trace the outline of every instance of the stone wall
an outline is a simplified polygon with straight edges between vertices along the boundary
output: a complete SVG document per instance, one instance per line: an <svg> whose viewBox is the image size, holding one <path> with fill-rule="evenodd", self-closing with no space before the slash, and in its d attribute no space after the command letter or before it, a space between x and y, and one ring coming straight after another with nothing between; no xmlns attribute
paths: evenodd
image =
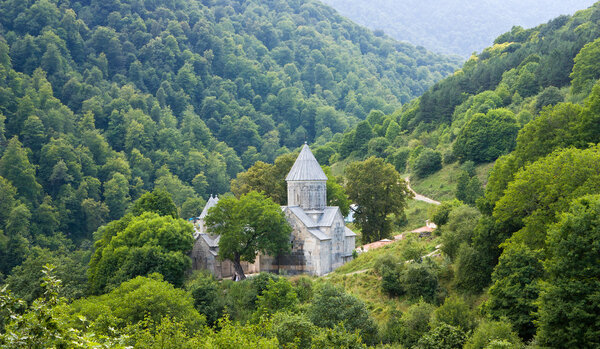
<svg viewBox="0 0 600 349"><path fill-rule="evenodd" d="M288 206L298 206L306 210L321 210L325 208L326 204L326 181L288 181Z"/></svg>

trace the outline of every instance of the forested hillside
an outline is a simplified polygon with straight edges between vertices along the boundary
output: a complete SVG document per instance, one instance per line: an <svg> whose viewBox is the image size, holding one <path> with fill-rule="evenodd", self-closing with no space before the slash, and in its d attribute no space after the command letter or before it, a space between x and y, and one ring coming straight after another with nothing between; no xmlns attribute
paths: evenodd
<svg viewBox="0 0 600 349"><path fill-rule="evenodd" d="M22 243L24 250L30 244L52 247L62 244L53 240L59 232L78 244L104 223L122 217L131 201L155 187L167 188L184 217L198 214L207 195L228 192L230 179L258 160L269 161L306 141L327 140L364 118L371 109L392 111L423 92L429 85L455 70L454 61L386 38L380 38L334 13L332 9L313 1L204 1L92 1L8 0L0 2L1 41L0 168L3 194L0 230ZM18 249L8 248L14 255L3 254L1 272L6 274L27 255Z"/></svg>
<svg viewBox="0 0 600 349"><path fill-rule="evenodd" d="M367 348L591 348L600 347L600 219L600 4L528 30L516 27L496 39L494 45L473 56L455 73L425 89L452 69L452 61L373 34L336 15L334 11L313 1L20 1L0 1L0 348ZM211 274L192 271L193 226L183 219L199 213L207 194L233 192L208 217L220 231L219 248L227 247L237 261L256 258L257 251L289 251L288 229L279 205L285 202L284 178L295 158L290 150L307 140L328 177L328 203L347 209L351 199L359 208L353 228L365 242L398 235L399 240L377 250L353 254L354 260L323 277L260 274L242 281L216 280ZM411 177L411 187L443 202L437 207L415 206L400 175ZM426 214L439 228L433 232L406 232L410 211L424 221ZM266 237L279 230L277 242Z"/></svg>
<svg viewBox="0 0 600 349"><path fill-rule="evenodd" d="M560 15L573 13L592 5L594 0L550 1L539 0L477 1L469 2L453 0L417 1L373 0L369 1L359 0L321 0L339 11L343 15L358 23L374 30L382 30L395 39L423 46L430 50L448 54L455 54L465 57L490 45L495 37L509 30L513 25L528 28L536 26Z"/></svg>
<svg viewBox="0 0 600 349"><path fill-rule="evenodd" d="M511 327L530 348L596 347L598 332L598 249L600 225L597 218L600 202L600 71L598 60L600 49L600 2L593 7L528 30L516 27L496 39L494 45L472 57L452 76L436 84L422 96L391 115L373 112L338 142L330 142L315 150L339 172L350 162L372 156L383 157L400 171L411 175L411 184L419 190L430 190L433 197L445 201L430 212L430 218L438 224L439 244L443 258L423 261L422 282L415 281L410 267L399 267L397 253L381 253L378 260L366 256L361 262L381 278L380 286L384 293L403 302L423 295L427 304L413 304L399 316L389 316L388 328L392 339L410 347L437 340L452 340L452 347L483 348L486 341L500 341L511 347L519 347L518 340L510 334ZM445 324L461 326L458 331L435 323L437 314L447 312L446 304L456 311L463 309L462 319L469 319L473 310L480 314L480 325L468 339L467 325L455 317ZM370 292L361 287L365 279L378 283L372 276L350 282L350 286L362 293ZM429 321L423 329L405 332L399 328L421 321ZM439 308L433 290L450 295ZM360 270L359 258L355 265L348 270ZM415 296L413 287L422 287Z"/></svg>
<svg viewBox="0 0 600 349"><path fill-rule="evenodd" d="M418 176L424 177L440 168L442 164L470 161L476 164L488 163L514 149L518 131L539 115L550 112L545 108L564 102L583 104L598 77L597 63L594 59L600 35L597 25L600 15L600 8L597 3L593 8L578 12L574 17L562 16L528 31L518 27L496 38L494 45L473 56L452 76L437 83L419 98L405 105L392 115L374 111L353 129L345 133L341 140L329 142L316 149L315 154L330 163L373 155L385 158L401 172L409 171Z"/></svg>

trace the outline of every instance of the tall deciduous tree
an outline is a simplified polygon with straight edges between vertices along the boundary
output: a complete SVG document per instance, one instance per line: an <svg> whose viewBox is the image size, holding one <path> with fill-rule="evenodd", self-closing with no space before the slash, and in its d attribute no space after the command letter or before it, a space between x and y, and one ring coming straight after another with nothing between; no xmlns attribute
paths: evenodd
<svg viewBox="0 0 600 349"><path fill-rule="evenodd" d="M253 263L258 253L273 255L284 253L289 250L289 240L292 229L286 220L281 210L280 206L264 195L256 192L251 192L238 198L232 197L223 197L215 207L210 210L206 218L206 224L211 232L220 235L219 248L219 259L230 259L234 263L236 278L241 279L245 278L241 264L241 260Z"/></svg>
<svg viewBox="0 0 600 349"><path fill-rule="evenodd" d="M32 203L36 202L39 197L41 189L41 185L37 182L35 177L36 171L34 166L29 161L26 150L22 146L16 136L10 140L2 158L0 160L0 175L11 182L16 187L18 194Z"/></svg>
<svg viewBox="0 0 600 349"><path fill-rule="evenodd" d="M559 222L549 230L547 242L547 251L549 256L543 264L549 278L542 284L539 305L538 341L544 346L556 348L590 348L600 346L600 323L597 318L600 311L600 194L577 199L571 206L570 212L562 214Z"/></svg>
<svg viewBox="0 0 600 349"><path fill-rule="evenodd" d="M406 183L392 165L384 163L382 159L372 157L364 161L352 163L346 169L347 184L346 189L351 200L358 206L355 210L356 224L361 227L363 243L379 240L388 237L391 231L391 222L388 216L392 214L401 215L408 201L414 195L408 189Z"/></svg>
<svg viewBox="0 0 600 349"><path fill-rule="evenodd" d="M103 292L110 288L139 275L148 275L155 272L161 273L166 280L176 285L182 285L185 273L191 265L191 261L187 254L191 250L193 243L192 226L183 220L174 218L170 216L161 216L152 212L146 212L139 216L134 217L127 215L120 220L112 222L101 230L102 237L95 243L96 251L90 262L89 277L91 292L98 294Z"/></svg>
<svg viewBox="0 0 600 349"><path fill-rule="evenodd" d="M495 319L507 318L523 339L528 340L532 338L535 333L534 321L537 308L535 302L539 295L538 281L543 275L543 268L539 256L539 252L533 251L522 244L509 244L499 258L499 262L492 275L493 284L489 290L489 298L484 307L485 311Z"/></svg>
<svg viewBox="0 0 600 349"><path fill-rule="evenodd" d="M104 184L104 191L105 201L110 210L110 219L117 219L124 214L130 200L129 191L129 185L127 179L120 173L115 173L109 181Z"/></svg>
<svg viewBox="0 0 600 349"><path fill-rule="evenodd" d="M143 194L133 205L132 212L135 216L143 214L145 212L154 212L164 216L170 216L174 218L178 218L177 208L170 195L164 188L156 188L150 193Z"/></svg>
<svg viewBox="0 0 600 349"><path fill-rule="evenodd" d="M467 123L460 132L453 147L454 154L461 160L470 160L479 163L492 161L504 154L509 152L514 148L518 131L518 126L513 113L507 109L494 109L485 114L480 113L476 114Z"/></svg>

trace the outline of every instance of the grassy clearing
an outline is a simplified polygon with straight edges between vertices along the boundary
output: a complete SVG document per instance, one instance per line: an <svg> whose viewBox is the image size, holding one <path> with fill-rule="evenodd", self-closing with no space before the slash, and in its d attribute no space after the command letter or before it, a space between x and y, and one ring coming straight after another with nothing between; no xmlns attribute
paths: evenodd
<svg viewBox="0 0 600 349"><path fill-rule="evenodd" d="M365 302L371 314L377 323L383 325L394 311L404 309L398 299L392 298L385 294L380 286L380 277L371 270L363 273L349 275L345 274L335 274L327 278L327 281L332 283L337 286L342 287L347 292L357 297Z"/></svg>
<svg viewBox="0 0 600 349"><path fill-rule="evenodd" d="M411 187L418 193L438 201L451 200L455 198L456 184L461 171L460 164L456 161L455 163L445 166L439 171L425 178L419 178L415 176L411 176ZM481 182L485 186L487 183L488 175L494 163L488 163L476 166L476 174Z"/></svg>
<svg viewBox="0 0 600 349"><path fill-rule="evenodd" d="M364 301L367 305L372 316L379 325L384 325L395 311L405 311L412 302L409 301L404 298L391 298L381 289L381 279L373 269L378 258L387 254L403 255L403 251L408 248L414 248L416 243L426 254L434 250L439 241L437 237L422 239L415 235L404 240L395 242L386 246L360 254L358 258L346 264L327 276L322 278L317 279L317 282L330 282L337 286L344 288L346 292L350 293Z"/></svg>
<svg viewBox="0 0 600 349"><path fill-rule="evenodd" d="M450 200L454 198L457 180L460 173L460 168L458 162L446 166L439 171L424 178L419 178L415 176L411 176L411 187L418 193L438 201Z"/></svg>
<svg viewBox="0 0 600 349"><path fill-rule="evenodd" d="M374 250L359 254L358 258L357 258L335 270L330 276L347 274L373 268L377 259L382 256L389 253L401 256L403 251L407 246L409 244L414 242L418 243L423 250L425 254L432 252L437 244L439 244L439 238L435 236L431 238L421 239L416 237L416 235L407 239L395 242Z"/></svg>
<svg viewBox="0 0 600 349"><path fill-rule="evenodd" d="M404 231L408 231L424 226L429 216L429 212L432 207L436 206L422 201L409 200L407 209L405 210L407 221L406 225L405 225L400 228L400 232Z"/></svg>

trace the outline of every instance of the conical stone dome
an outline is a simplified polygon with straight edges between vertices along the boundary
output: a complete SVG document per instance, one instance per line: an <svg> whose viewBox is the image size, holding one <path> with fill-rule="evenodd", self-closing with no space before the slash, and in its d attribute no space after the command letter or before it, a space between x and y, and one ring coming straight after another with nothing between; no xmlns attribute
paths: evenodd
<svg viewBox="0 0 600 349"><path fill-rule="evenodd" d="M305 144L286 178L288 185L288 206L299 206L305 210L323 210L326 206L326 185L327 177L314 156L310 150L309 146Z"/></svg>
<svg viewBox="0 0 600 349"><path fill-rule="evenodd" d="M327 181L327 177L320 166L307 144L305 144L302 149L299 155L287 176L285 181Z"/></svg>

